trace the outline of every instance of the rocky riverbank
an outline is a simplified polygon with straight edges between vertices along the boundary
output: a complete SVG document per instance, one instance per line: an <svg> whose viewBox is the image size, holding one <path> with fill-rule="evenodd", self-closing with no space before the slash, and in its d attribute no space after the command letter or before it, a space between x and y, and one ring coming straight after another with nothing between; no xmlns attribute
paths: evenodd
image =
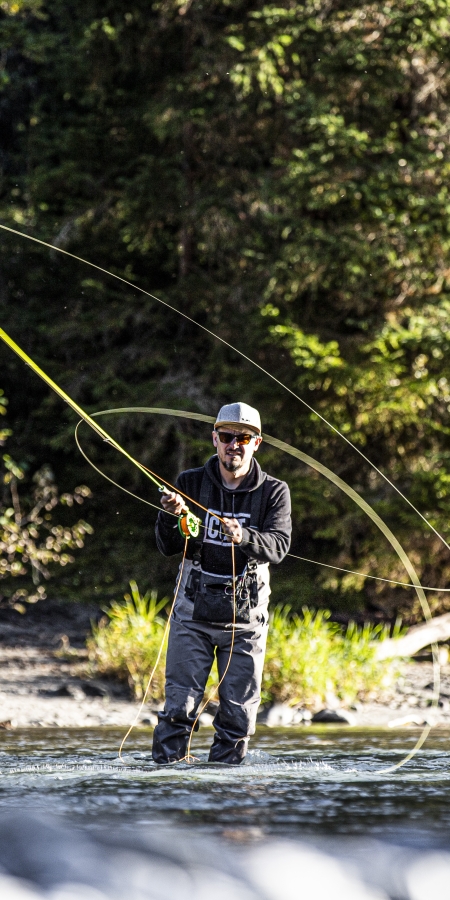
<svg viewBox="0 0 450 900"><path fill-rule="evenodd" d="M24 616L13 610L0 610L0 728L129 726L139 706L131 701L126 686L89 675L84 645L91 621L99 616L98 607L74 604L47 602L29 608ZM309 711L280 706L260 710L259 721L269 727L334 723L362 727L419 727L427 722L437 726L450 727L450 665L443 666L441 673L441 695L437 709L432 708L433 676L431 662L414 662L406 665L394 691L382 702L357 703L350 709L335 708L320 711L314 717ZM155 711L147 707L140 714L140 724L151 725L156 723ZM202 716L202 726L212 724L211 712Z"/></svg>

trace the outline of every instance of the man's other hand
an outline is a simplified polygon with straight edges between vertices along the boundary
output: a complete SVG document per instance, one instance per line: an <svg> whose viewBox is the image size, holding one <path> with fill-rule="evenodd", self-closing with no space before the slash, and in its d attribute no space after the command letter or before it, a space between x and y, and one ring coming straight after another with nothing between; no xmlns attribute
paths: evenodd
<svg viewBox="0 0 450 900"><path fill-rule="evenodd" d="M222 518L222 527L223 531L227 537L227 540L236 544L241 543L242 539L242 528L238 520L234 518Z"/></svg>
<svg viewBox="0 0 450 900"><path fill-rule="evenodd" d="M161 497L161 505L163 506L164 510L177 516L181 515L186 509L186 501L178 494L174 492L169 493L163 493Z"/></svg>

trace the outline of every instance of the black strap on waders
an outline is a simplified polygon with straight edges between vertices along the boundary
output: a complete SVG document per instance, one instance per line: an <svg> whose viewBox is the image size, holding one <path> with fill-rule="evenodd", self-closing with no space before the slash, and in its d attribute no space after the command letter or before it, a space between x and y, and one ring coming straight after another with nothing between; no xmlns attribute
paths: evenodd
<svg viewBox="0 0 450 900"><path fill-rule="evenodd" d="M203 535L193 542L193 550L192 559L193 565L196 570L200 571L201 563L202 546L205 532L206 520L207 513L204 511L209 509L212 484L204 469L202 476L200 491L200 495L198 501L198 514L202 521L203 527ZM187 595L189 596L190 590L188 585Z"/></svg>
<svg viewBox="0 0 450 900"><path fill-rule="evenodd" d="M212 483L206 472L206 470L204 469L201 482L199 502L202 506L209 510L210 504L210 494L211 496ZM202 510L202 516L205 516L204 510ZM204 522L205 525L205 519Z"/></svg>
<svg viewBox="0 0 450 900"><path fill-rule="evenodd" d="M264 480L258 488L251 492L251 508L250 525L259 530L263 495L265 482Z"/></svg>

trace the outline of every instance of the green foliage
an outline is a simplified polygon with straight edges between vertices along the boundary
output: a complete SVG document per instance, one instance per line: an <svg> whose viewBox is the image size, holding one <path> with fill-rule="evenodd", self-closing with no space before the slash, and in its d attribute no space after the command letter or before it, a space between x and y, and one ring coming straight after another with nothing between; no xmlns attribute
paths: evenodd
<svg viewBox="0 0 450 900"><path fill-rule="evenodd" d="M125 276L213 330L281 380L364 450L448 539L450 515L449 355L446 351L450 314L449 236L450 0L388 0L384 3L313 0L262 5L214 0L205 5L172 0L89 2L9 0L1 5L0 35L5 63L0 76L2 151L0 178L0 219ZM0 314L13 335L74 398L90 410L119 406L159 405L215 414L221 404L239 396L261 409L265 431L304 448L348 481L376 508L408 550L423 580L442 588L450 577L449 555L386 483L306 407L191 323L102 275L9 235L0 244ZM372 525L315 474L263 446L260 457L270 471L288 480L294 497L294 552L360 571L405 580L398 562ZM88 515L96 530L82 569L68 567L57 585L60 592L114 597L134 573L167 592L173 579L173 564L157 559L149 513L89 473L95 496ZM5 348L0 350L14 434L12 457L28 459L35 470L49 459L61 484L86 481L86 469L72 446L73 417ZM182 467L200 464L208 453L208 431L194 423L123 415L110 426L133 455L171 481ZM317 596L326 606L394 618L398 609L411 620L419 614L411 595L392 587L328 576L307 571ZM126 462L87 436L86 448L114 479L138 494L148 489ZM301 577L296 591L282 566L274 582L274 597L302 607Z"/></svg>
<svg viewBox="0 0 450 900"><path fill-rule="evenodd" d="M168 602L167 598L158 602L156 592L150 591L143 596L140 595L136 582L130 581L131 594L125 594L125 603L113 602L100 623L92 627L92 634L87 643L89 659L94 670L100 674L114 676L128 683L137 699L141 698L145 691L150 674L156 662L161 645L164 638L165 620L160 614ZM164 676L165 644L160 663L153 677L148 700L159 702L164 698Z"/></svg>
<svg viewBox="0 0 450 900"><path fill-rule="evenodd" d="M6 415L7 409L7 400L4 394L3 390L0 389L0 415ZM7 437L11 435L11 430L6 428L0 428L0 446L3 446L5 441Z"/></svg>
<svg viewBox="0 0 450 900"><path fill-rule="evenodd" d="M360 629L352 621L344 633L338 625L329 621L329 613L325 611L313 612L304 606L301 616L293 614L289 606L276 606L271 615L262 688L262 702L284 702L318 708L336 697L347 704L390 687L398 674L398 663L375 661L374 643L389 636L389 628L367 625ZM94 625L87 643L90 662L95 672L116 677L128 683L137 699L142 698L164 637L165 621L160 614L168 602L166 598L158 603L155 592L147 592L142 598L135 582L130 582L131 594L125 594L125 603L113 602L98 626ZM164 670L166 645L152 681L149 697L154 703L164 700ZM215 664L206 688L206 696L211 695L219 682Z"/></svg>
<svg viewBox="0 0 450 900"><path fill-rule="evenodd" d="M388 636L388 630L382 627L366 625L360 629L351 621L344 633L338 625L329 621L329 612L321 610L315 613L304 606L301 616L292 613L290 607L276 606L271 615L262 690L263 702L285 702L318 708L335 696L347 704L390 687L399 670L390 663L376 662L374 648L375 642Z"/></svg>
<svg viewBox="0 0 450 900"><path fill-rule="evenodd" d="M53 524L53 512L56 506L71 507L75 504L82 504L92 493L86 485L76 487L73 492L59 493L52 470L48 465L43 466L33 475L31 496L25 502L25 511L19 495L18 484L25 476L24 466L20 466L7 454L3 454L3 497L0 501L0 581L14 583L19 579L21 586L0 594L0 602L5 601L20 613L25 611L24 602L33 603L46 598L46 591L40 581L50 579L55 565L63 567L75 560L69 551L83 548L86 534L92 534L92 527L81 519L75 524ZM6 401L0 394L0 412L6 405ZM9 429L0 433L4 438L11 433ZM33 586L30 590L30 580Z"/></svg>

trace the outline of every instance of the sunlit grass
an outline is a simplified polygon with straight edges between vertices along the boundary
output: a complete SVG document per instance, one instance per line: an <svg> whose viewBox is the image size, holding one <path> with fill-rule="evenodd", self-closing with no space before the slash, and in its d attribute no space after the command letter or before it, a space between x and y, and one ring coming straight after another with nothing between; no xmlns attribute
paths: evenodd
<svg viewBox="0 0 450 900"><path fill-rule="evenodd" d="M266 703L283 702L291 705L298 704L315 709L336 699L348 705L358 698L372 697L386 690L398 675L398 662L377 661L375 655L376 642L390 635L387 627L367 625L361 628L351 621L345 630L329 620L330 613L324 610L314 611L304 607L301 615L292 612L289 606L279 605L272 609L262 687L262 701ZM97 673L113 676L128 683L137 699L142 697L162 640L166 618L162 613L168 605L167 598L158 602L154 592L147 592L142 598L135 582L130 582L131 593L126 595L123 602L114 602L99 625L95 625L87 644L90 664ZM164 699L164 667L166 648L153 680L149 699L158 703ZM208 683L208 691L218 682L215 665Z"/></svg>
<svg viewBox="0 0 450 900"><path fill-rule="evenodd" d="M131 593L125 595L124 602L114 601L99 624L92 626L92 633L87 642L88 655L92 667L99 674L114 676L120 680L127 682L137 699L141 698L145 689L149 675L154 666L163 637L166 618L160 614L169 602L166 598L158 602L156 592L150 591L141 597L136 582L130 581ZM160 701L164 695L164 664L166 651L164 647L160 665L153 678L150 699Z"/></svg>
<svg viewBox="0 0 450 900"><path fill-rule="evenodd" d="M288 606L278 606L272 611L268 639L262 687L263 702L283 702L315 708L336 698L348 704L357 699L385 690L398 674L398 663L380 662L375 659L375 642L389 636L388 627L367 625L361 628L351 621L345 631L337 624L329 621L330 612L322 610L313 611L304 606L301 615L293 614Z"/></svg>

